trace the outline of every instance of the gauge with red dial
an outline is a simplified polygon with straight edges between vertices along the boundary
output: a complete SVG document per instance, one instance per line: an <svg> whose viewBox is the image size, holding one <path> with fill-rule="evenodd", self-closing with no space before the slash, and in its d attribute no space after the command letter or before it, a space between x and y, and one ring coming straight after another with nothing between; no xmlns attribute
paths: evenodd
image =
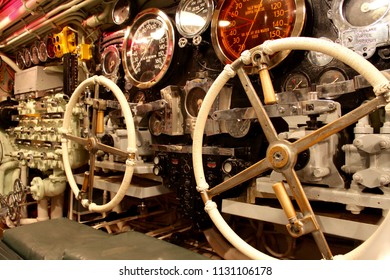
<svg viewBox="0 0 390 280"><path fill-rule="evenodd" d="M259 45L265 41L280 38L295 36L299 36L302 32L305 21L305 0L223 0L218 2L215 13L212 20L211 27L212 43L219 59L224 63L230 63L238 58L243 51ZM281 52L271 57L270 67L277 65L287 56L289 52Z"/></svg>

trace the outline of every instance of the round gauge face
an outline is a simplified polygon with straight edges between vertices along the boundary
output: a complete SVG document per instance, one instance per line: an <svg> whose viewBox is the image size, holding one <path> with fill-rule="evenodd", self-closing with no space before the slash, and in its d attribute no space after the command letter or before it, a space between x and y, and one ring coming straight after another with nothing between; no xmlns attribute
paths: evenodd
<svg viewBox="0 0 390 280"><path fill-rule="evenodd" d="M204 32L208 27L211 21L212 16L214 11L214 5L213 0L184 0L179 3L177 10L175 19L177 28L181 35L187 38L191 38Z"/></svg>
<svg viewBox="0 0 390 280"><path fill-rule="evenodd" d="M367 26L375 22L380 19L388 12L390 5L390 1L384 0L345 0L342 4L342 13L346 21L350 23L353 26L361 27L362 26Z"/></svg>
<svg viewBox="0 0 390 280"><path fill-rule="evenodd" d="M102 69L104 74L108 76L112 76L116 74L119 68L120 62L121 62L120 57L119 51L116 46L110 45L112 46L109 46L103 51L102 56Z"/></svg>
<svg viewBox="0 0 390 280"><path fill-rule="evenodd" d="M38 55L39 51L37 45L36 47L35 45L31 47L31 59L33 64L36 65L40 63L39 57Z"/></svg>
<svg viewBox="0 0 390 280"><path fill-rule="evenodd" d="M341 70L332 68L324 71L320 76L318 80L318 84L322 85L325 84L333 84L339 82L345 81L346 79L346 75Z"/></svg>
<svg viewBox="0 0 390 280"><path fill-rule="evenodd" d="M41 41L38 46L38 57L41 62L46 62L48 58L47 46L46 46L45 42Z"/></svg>
<svg viewBox="0 0 390 280"><path fill-rule="evenodd" d="M25 65L23 53L20 50L16 55L16 63L19 68L20 69L22 70L26 68L26 65Z"/></svg>
<svg viewBox="0 0 390 280"><path fill-rule="evenodd" d="M112 19L115 24L120 25L130 18L131 12L131 4L129 0L117 0L113 7L112 14Z"/></svg>
<svg viewBox="0 0 390 280"><path fill-rule="evenodd" d="M53 37L49 37L46 43L46 48L47 54L50 59L54 59L56 57L55 46L53 41Z"/></svg>
<svg viewBox="0 0 390 280"><path fill-rule="evenodd" d="M22 52L23 54L25 65L28 69L29 66L30 68L32 64L32 60L30 52L27 48L24 48Z"/></svg>
<svg viewBox="0 0 390 280"><path fill-rule="evenodd" d="M264 41L293 36L298 36L301 34L305 20L305 0L282 0L278 1L268 0L250 0L244 1L226 0L220 1L216 8L211 24L211 28L212 42L217 55L223 63L230 63L238 58L244 50L250 49L263 43ZM289 51L284 51L272 56L269 66L272 67L279 63L288 55Z"/></svg>
<svg viewBox="0 0 390 280"><path fill-rule="evenodd" d="M185 107L189 115L193 117L197 117L200 109L202 105L206 92L203 88L199 87L193 87L188 93L186 97L185 103Z"/></svg>
<svg viewBox="0 0 390 280"><path fill-rule="evenodd" d="M165 123L163 118L159 112L154 112L149 119L149 129L152 134L152 135L157 136L161 135L164 129Z"/></svg>
<svg viewBox="0 0 390 280"><path fill-rule="evenodd" d="M173 57L175 41L174 28L172 23L165 13L157 9L152 8L146 10L138 15L130 28L126 31L123 49L123 58L125 74L132 83L139 88L149 88L153 86L161 80L167 72Z"/></svg>
<svg viewBox="0 0 390 280"><path fill-rule="evenodd" d="M293 73L289 75L284 83L284 90L287 91L294 91L302 89L310 89L310 82L308 77L304 73L298 72L297 73Z"/></svg>

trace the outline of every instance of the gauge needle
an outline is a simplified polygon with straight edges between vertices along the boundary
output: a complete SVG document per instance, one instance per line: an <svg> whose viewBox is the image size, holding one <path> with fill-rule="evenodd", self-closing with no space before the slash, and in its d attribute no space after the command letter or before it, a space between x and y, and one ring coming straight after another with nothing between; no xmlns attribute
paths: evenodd
<svg viewBox="0 0 390 280"><path fill-rule="evenodd" d="M244 41L241 46L240 51L242 52L244 50L245 46L245 44L248 38L253 27L255 22L256 22L256 19L259 13L259 12L263 6L263 0L261 0L258 8L252 22L247 34Z"/></svg>
<svg viewBox="0 0 390 280"><path fill-rule="evenodd" d="M147 46L142 54L140 59L136 67L137 70L140 65L145 56L148 51L149 48L151 44L154 39L151 36L150 39L147 45Z"/></svg>

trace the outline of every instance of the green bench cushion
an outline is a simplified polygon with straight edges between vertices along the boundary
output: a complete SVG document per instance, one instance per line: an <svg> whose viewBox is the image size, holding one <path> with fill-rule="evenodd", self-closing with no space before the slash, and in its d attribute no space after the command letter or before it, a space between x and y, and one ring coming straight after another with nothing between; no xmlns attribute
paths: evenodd
<svg viewBox="0 0 390 280"><path fill-rule="evenodd" d="M62 259L73 260L135 260L182 259L207 259L206 257L165 241L159 240L141 233L133 231L112 235L106 233L65 218L60 218L31 224L5 230L3 236L3 241L7 246L24 259L37 260L58 260Z"/></svg>
<svg viewBox="0 0 390 280"><path fill-rule="evenodd" d="M44 221L5 230L3 236L3 242L7 244L10 248L19 254L23 259L36 260L42 260L46 259L55 260L63 259L64 250L69 247L78 246L85 242L98 243L105 239L107 239L109 235L101 231L96 230L90 227L78 223L65 218L59 218L61 219L56 219Z"/></svg>
<svg viewBox="0 0 390 280"><path fill-rule="evenodd" d="M4 242L0 241L0 260L21 260L22 258L6 245Z"/></svg>
<svg viewBox="0 0 390 280"><path fill-rule="evenodd" d="M80 246L68 248L65 249L64 259L105 260L203 260L207 259L206 257L165 241L159 240L141 233L133 231L128 231L130 232L121 233L117 235L113 235L98 246L90 243L85 243Z"/></svg>

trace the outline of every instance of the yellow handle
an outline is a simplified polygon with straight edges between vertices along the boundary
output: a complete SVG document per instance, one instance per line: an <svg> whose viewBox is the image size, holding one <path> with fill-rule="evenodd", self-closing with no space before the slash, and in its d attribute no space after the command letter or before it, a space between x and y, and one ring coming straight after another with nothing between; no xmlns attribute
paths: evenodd
<svg viewBox="0 0 390 280"><path fill-rule="evenodd" d="M259 70L259 74L263 91L264 99L264 103L267 105L275 104L277 100L276 101L276 97L272 83L269 73L268 69L265 67Z"/></svg>
<svg viewBox="0 0 390 280"><path fill-rule="evenodd" d="M278 182L273 185L273 189L289 221L290 220L296 218L297 216L296 212L290 199L288 195L284 185L282 182Z"/></svg>

